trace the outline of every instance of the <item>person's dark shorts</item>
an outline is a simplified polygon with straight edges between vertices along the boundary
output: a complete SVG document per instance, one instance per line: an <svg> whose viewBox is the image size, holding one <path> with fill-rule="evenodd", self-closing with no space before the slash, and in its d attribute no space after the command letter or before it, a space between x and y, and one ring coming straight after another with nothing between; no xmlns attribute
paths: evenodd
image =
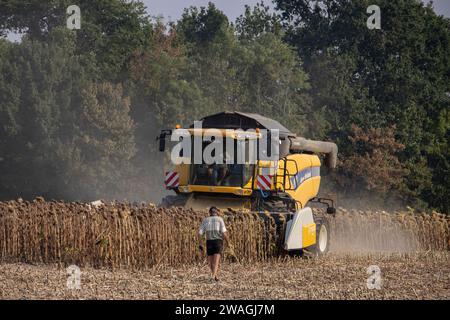
<svg viewBox="0 0 450 320"><path fill-rule="evenodd" d="M221 254L223 246L223 241L221 240L207 240L206 243L207 251L207 255L210 256L216 254Z"/></svg>

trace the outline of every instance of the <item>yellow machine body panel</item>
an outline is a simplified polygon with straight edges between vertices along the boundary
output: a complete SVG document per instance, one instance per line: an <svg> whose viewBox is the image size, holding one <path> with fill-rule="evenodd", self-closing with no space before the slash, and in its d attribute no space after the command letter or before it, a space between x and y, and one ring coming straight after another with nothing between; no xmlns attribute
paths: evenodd
<svg viewBox="0 0 450 320"><path fill-rule="evenodd" d="M284 189L297 203L300 208L305 207L307 202L311 199L317 196L320 184L320 160L317 155L305 154L292 154L287 156L285 161L280 161L279 164L277 179L276 184L278 189ZM286 179L284 176L285 166L286 168Z"/></svg>
<svg viewBox="0 0 450 320"><path fill-rule="evenodd" d="M303 225L302 230L302 247L305 248L314 245L316 242L316 225L315 223L311 223L309 224Z"/></svg>
<svg viewBox="0 0 450 320"><path fill-rule="evenodd" d="M251 210L252 205L250 197L218 197L213 194L201 193L197 194L191 194L188 198L184 207L188 209L199 210L206 210L213 206L224 210L228 209L239 210Z"/></svg>
<svg viewBox="0 0 450 320"><path fill-rule="evenodd" d="M205 193L217 193L232 194L242 196L250 196L252 193L251 186L245 187L244 188L240 187L211 186L207 185L191 185L181 186L180 184L179 191L185 193L190 193L194 192Z"/></svg>
<svg viewBox="0 0 450 320"><path fill-rule="evenodd" d="M183 185L188 185L189 181L190 169L190 165L186 164L180 164L175 166L175 170L179 175L179 184L185 186Z"/></svg>

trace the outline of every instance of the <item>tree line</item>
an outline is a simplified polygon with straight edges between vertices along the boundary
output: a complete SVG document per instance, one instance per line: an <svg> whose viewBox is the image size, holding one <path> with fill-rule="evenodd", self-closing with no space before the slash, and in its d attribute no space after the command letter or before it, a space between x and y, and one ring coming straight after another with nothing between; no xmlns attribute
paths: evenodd
<svg viewBox="0 0 450 320"><path fill-rule="evenodd" d="M359 0L274 0L275 12L262 2L254 7L247 6L240 17L232 21L211 3L206 7L187 7L179 21L167 23L149 16L143 2L118 0L78 1L82 17L80 30L68 30L66 9L73 1L6 0L0 3L0 35L16 32L24 35L18 44L0 37L0 199L36 197L85 201L99 198L157 201L163 193L163 158L157 151L156 137L160 129L189 124L203 116L226 110L236 110L258 113L278 120L292 131L309 138L335 141L340 148L338 169L327 174L322 184L323 192L337 193L341 199L364 199L385 206L400 203L423 209L433 209L449 212L449 177L450 26L449 19L436 15L431 6L416 0L375 1ZM375 2L381 9L381 30L367 28L367 7Z"/></svg>

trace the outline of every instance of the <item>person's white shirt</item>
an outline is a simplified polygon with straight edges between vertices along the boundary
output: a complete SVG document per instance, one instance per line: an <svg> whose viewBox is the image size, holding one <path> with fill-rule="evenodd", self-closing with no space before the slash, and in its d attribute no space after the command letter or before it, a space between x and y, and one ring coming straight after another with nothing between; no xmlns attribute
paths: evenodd
<svg viewBox="0 0 450 320"><path fill-rule="evenodd" d="M213 215L215 216L210 216L203 219L202 223L199 230L199 234L201 235L205 234L206 238L206 240L223 240L223 234L227 231L223 218L219 216Z"/></svg>

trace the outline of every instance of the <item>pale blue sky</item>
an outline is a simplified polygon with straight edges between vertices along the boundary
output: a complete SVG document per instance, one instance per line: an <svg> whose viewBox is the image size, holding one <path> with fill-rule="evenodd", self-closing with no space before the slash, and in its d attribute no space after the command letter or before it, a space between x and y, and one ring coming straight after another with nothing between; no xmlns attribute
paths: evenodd
<svg viewBox="0 0 450 320"><path fill-rule="evenodd" d="M143 0L147 8L148 13L153 16L162 15L169 20L176 21L181 17L184 9L193 6L199 7L208 5L208 2L212 2L227 15L230 21L234 22L235 19L244 12L245 5L255 6L261 0ZM265 0L265 4L271 4L271 1Z"/></svg>

